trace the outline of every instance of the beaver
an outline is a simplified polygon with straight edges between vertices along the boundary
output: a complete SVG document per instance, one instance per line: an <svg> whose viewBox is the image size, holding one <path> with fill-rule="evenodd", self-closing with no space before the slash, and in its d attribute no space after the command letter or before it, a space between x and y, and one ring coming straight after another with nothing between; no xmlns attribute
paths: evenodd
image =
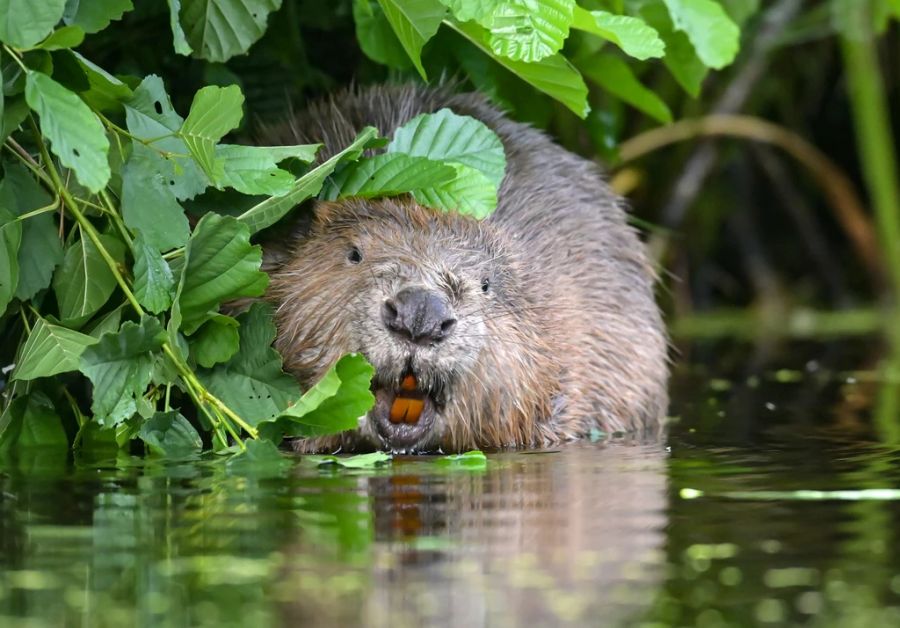
<svg viewBox="0 0 900 628"><path fill-rule="evenodd" d="M375 367L372 387L376 403L355 429L335 436L296 440L294 448L301 452L385 450L401 453L515 447L543 447L598 431L611 432L657 429L667 408L667 335L654 296L654 273L636 231L627 224L623 202L607 185L598 166L557 146L545 133L509 118L481 95L413 85L350 88L315 103L263 135L269 143L323 142L319 157L325 160L350 143L360 129L371 124L388 135L413 117L445 108L481 121L496 133L503 144L507 165L495 212L485 221L420 206L410 196L374 200L349 198L335 202L315 201L308 219L277 243L263 246L271 280L267 298L276 304L277 347L288 370L305 386L313 385L344 353L361 352Z"/></svg>

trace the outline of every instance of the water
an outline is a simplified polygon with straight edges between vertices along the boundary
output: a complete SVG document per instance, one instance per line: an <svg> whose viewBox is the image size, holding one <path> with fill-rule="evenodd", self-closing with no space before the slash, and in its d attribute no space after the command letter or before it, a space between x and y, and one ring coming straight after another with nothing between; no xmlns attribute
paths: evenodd
<svg viewBox="0 0 900 628"><path fill-rule="evenodd" d="M784 358L726 360L715 353L689 355L673 384L675 424L666 442L579 443L548 452L492 454L486 468L446 468L426 458L397 459L390 469L364 472L317 468L298 459L284 469L235 467L216 461L162 463L121 456L117 459L61 461L58 452L31 452L0 464L0 626L391 626L741 626L745 625L900 626L900 557L896 541L900 500L891 489L900 488L900 449L883 443L891 440L892 390L869 371L847 373L827 366L828 357L849 364L844 353ZM854 353L854 364L872 365Z"/></svg>

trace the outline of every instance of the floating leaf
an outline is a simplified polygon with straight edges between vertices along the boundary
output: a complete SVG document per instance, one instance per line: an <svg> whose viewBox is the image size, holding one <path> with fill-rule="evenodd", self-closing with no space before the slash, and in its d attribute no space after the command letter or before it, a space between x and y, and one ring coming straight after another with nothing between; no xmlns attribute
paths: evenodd
<svg viewBox="0 0 900 628"><path fill-rule="evenodd" d="M92 337L67 328L49 323L39 316L21 351L20 357L12 378L18 380L30 380L42 377L47 377L61 373L78 370L82 353L89 346L97 342L97 338Z"/></svg>
<svg viewBox="0 0 900 628"><path fill-rule="evenodd" d="M97 343L86 348L82 354L80 369L93 383L93 396L92 409L96 419L101 425L111 427L131 417L137 409L136 398L142 395L150 382L153 362L152 352L157 351L167 337L159 322L154 318L145 316L139 323L125 322L118 333L104 334Z"/></svg>
<svg viewBox="0 0 900 628"><path fill-rule="evenodd" d="M29 71L26 77L25 95L29 107L39 115L41 132L51 143L51 149L59 158L62 164L73 170L79 182L92 192L98 192L105 187L110 177L110 169L108 161L109 144L103 126L98 118L78 96L41 72Z"/></svg>
<svg viewBox="0 0 900 628"><path fill-rule="evenodd" d="M336 465L341 467L353 469L371 469L383 466L390 462L392 458L391 454L379 451L370 453L347 456L323 455L307 455L302 458L303 461L320 466Z"/></svg>

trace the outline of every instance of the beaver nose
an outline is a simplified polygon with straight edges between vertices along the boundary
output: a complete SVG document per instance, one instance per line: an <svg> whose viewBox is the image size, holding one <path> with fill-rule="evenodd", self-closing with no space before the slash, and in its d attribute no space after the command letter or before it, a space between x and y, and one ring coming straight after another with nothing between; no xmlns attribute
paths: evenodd
<svg viewBox="0 0 900 628"><path fill-rule="evenodd" d="M451 334L457 322L450 304L442 294L422 288L404 288L393 297L386 300L382 308L382 318L386 327L392 332L416 344L423 345L438 343Z"/></svg>

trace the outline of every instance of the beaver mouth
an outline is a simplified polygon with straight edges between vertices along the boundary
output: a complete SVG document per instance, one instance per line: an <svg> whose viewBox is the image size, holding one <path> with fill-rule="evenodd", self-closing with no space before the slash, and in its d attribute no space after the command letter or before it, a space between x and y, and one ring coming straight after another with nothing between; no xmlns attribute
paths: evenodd
<svg viewBox="0 0 900 628"><path fill-rule="evenodd" d="M412 371L408 371L401 377L399 385L391 384L386 386L373 383L373 390L376 399L374 408L369 412L377 433L386 448L396 453L408 453L424 451L426 442L430 436L436 415L441 405L435 391L421 387L420 380Z"/></svg>

